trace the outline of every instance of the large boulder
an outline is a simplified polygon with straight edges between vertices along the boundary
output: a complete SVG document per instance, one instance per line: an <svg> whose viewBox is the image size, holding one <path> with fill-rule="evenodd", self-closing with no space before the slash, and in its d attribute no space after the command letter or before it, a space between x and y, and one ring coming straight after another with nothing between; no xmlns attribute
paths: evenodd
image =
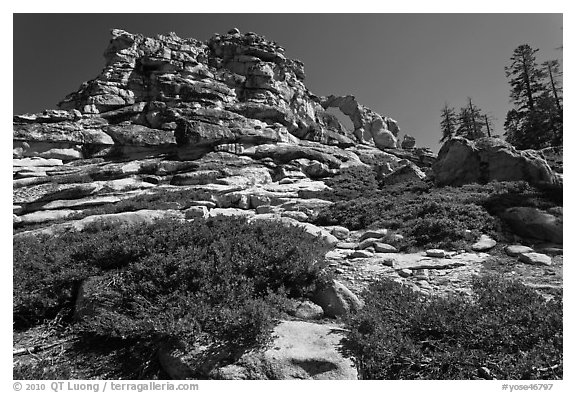
<svg viewBox="0 0 576 393"><path fill-rule="evenodd" d="M407 150L413 149L414 148L416 143L416 139L413 136L406 134L403 139L401 144L401 148Z"/></svg>
<svg viewBox="0 0 576 393"><path fill-rule="evenodd" d="M555 146L553 147L548 147L540 150L537 152L544 157L546 161L553 170L558 173L563 173L563 146Z"/></svg>
<svg viewBox="0 0 576 393"><path fill-rule="evenodd" d="M343 284L333 279L332 283L318 290L311 299L315 303L322 307L326 316L333 317L344 316L357 311L363 307L363 302Z"/></svg>
<svg viewBox="0 0 576 393"><path fill-rule="evenodd" d="M563 221L561 217L550 214L536 208L528 207L514 207L508 209L502 214L502 218L509 224L513 231L519 235L560 244L563 244Z"/></svg>
<svg viewBox="0 0 576 393"><path fill-rule="evenodd" d="M394 170L390 173L382 177L381 183L385 185L390 185L409 182L418 181L422 180L426 178L426 174L421 170L413 163L410 162Z"/></svg>
<svg viewBox="0 0 576 393"><path fill-rule="evenodd" d="M435 181L438 185L446 185L457 186L469 183L486 183L492 181L526 181L532 184L554 184L558 182L554 173L543 158L537 153L530 150L522 151L516 150L513 146L498 138L483 138L473 141L460 137L455 137L445 143L442 147L435 162L432 167Z"/></svg>

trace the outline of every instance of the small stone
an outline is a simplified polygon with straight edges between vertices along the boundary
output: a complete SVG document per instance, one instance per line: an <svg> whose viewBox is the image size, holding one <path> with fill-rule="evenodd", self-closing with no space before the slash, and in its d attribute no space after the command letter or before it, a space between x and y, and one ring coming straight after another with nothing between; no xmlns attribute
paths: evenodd
<svg viewBox="0 0 576 393"><path fill-rule="evenodd" d="M484 251L488 250L492 248L496 245L496 241L486 235L481 235L480 239L475 243L472 246L472 250L477 251Z"/></svg>
<svg viewBox="0 0 576 393"><path fill-rule="evenodd" d="M290 310L288 313L298 318L308 320L321 319L324 313L322 307L319 306L308 300L298 303L294 310Z"/></svg>
<svg viewBox="0 0 576 393"><path fill-rule="evenodd" d="M416 281L416 285L424 289L430 289L432 288L430 284L427 280L422 280L424 279Z"/></svg>
<svg viewBox="0 0 576 393"><path fill-rule="evenodd" d="M308 221L308 217L305 213L297 211L286 211L281 213L281 216L291 218L301 222L305 222Z"/></svg>
<svg viewBox="0 0 576 393"><path fill-rule="evenodd" d="M535 251L531 248L526 246L520 245L510 245L505 248L505 252L510 256L517 256L524 253L529 253Z"/></svg>
<svg viewBox="0 0 576 393"><path fill-rule="evenodd" d="M228 34L232 35L236 34L240 34L240 30L238 28L234 28L230 30L229 29Z"/></svg>
<svg viewBox="0 0 576 393"><path fill-rule="evenodd" d="M336 268L335 271L335 273L340 274L344 274L345 272L344 270L340 268Z"/></svg>
<svg viewBox="0 0 576 393"><path fill-rule="evenodd" d="M530 253L523 253L519 255L519 258L522 262L530 264L539 265L551 266L552 262L551 258L547 255L533 252L528 252Z"/></svg>
<svg viewBox="0 0 576 393"><path fill-rule="evenodd" d="M341 242L337 243L336 247L342 249L355 249L356 247L356 243L346 242Z"/></svg>
<svg viewBox="0 0 576 393"><path fill-rule="evenodd" d="M334 226L330 228L330 233L340 240L348 239L350 232L347 228L340 226Z"/></svg>
<svg viewBox="0 0 576 393"><path fill-rule="evenodd" d="M366 250L357 250L348 256L348 258L369 258L373 256L373 253L370 252Z"/></svg>
<svg viewBox="0 0 576 393"><path fill-rule="evenodd" d="M143 177L142 175L142 180L145 182L153 184L160 184L163 178L161 176L153 175L144 175Z"/></svg>
<svg viewBox="0 0 576 393"><path fill-rule="evenodd" d="M478 376L483 379L487 380L491 380L496 379L491 375L491 371L486 367L480 367L478 370Z"/></svg>
<svg viewBox="0 0 576 393"><path fill-rule="evenodd" d="M192 206L184 211L185 217L187 219L207 219L209 215L209 213L207 207L203 206Z"/></svg>
<svg viewBox="0 0 576 393"><path fill-rule="evenodd" d="M401 269L396 271L399 276L406 278L412 275L412 270L410 269Z"/></svg>
<svg viewBox="0 0 576 393"><path fill-rule="evenodd" d="M326 287L321 289L313 296L311 300L322 307L326 316L330 317L345 316L352 312L356 312L362 308L364 304L359 298L340 282L333 280L331 284Z"/></svg>
<svg viewBox="0 0 576 393"><path fill-rule="evenodd" d="M373 246L374 243L377 242L377 239L371 238L361 241L357 246L357 249L362 250L367 248Z"/></svg>
<svg viewBox="0 0 576 393"><path fill-rule="evenodd" d="M426 251L426 255L430 257L440 258L444 258L447 254L446 251L439 249L429 249L427 250Z"/></svg>
<svg viewBox="0 0 576 393"><path fill-rule="evenodd" d="M366 239L372 238L375 239L379 239L387 235L389 230L385 229L378 229L376 230L369 230L367 231L363 234L362 235L359 240L362 241Z"/></svg>
<svg viewBox="0 0 576 393"><path fill-rule="evenodd" d="M266 214L274 212L272 206L268 205L263 205L256 207L256 213L259 214Z"/></svg>
<svg viewBox="0 0 576 393"><path fill-rule="evenodd" d="M395 247L388 244L378 242L374 242L373 246L376 252L381 253L397 253L398 251Z"/></svg>

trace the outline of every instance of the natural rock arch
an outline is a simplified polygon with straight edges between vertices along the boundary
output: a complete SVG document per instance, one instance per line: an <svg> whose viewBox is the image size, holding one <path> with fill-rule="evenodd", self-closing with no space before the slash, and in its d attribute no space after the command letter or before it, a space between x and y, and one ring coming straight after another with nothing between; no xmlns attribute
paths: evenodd
<svg viewBox="0 0 576 393"><path fill-rule="evenodd" d="M354 127L354 134L360 143L372 144L373 143L379 148L396 148L398 144L397 136L400 130L395 120L388 117L383 117L373 111L365 106L358 103L355 97L351 95L343 96L338 96L330 95L329 97L320 97L320 103L324 109L331 108L337 108L344 114L350 118Z"/></svg>

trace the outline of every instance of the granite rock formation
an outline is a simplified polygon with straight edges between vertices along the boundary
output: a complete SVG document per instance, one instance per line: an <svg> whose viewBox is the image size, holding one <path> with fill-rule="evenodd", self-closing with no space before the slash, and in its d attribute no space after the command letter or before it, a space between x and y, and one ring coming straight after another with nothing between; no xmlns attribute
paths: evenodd
<svg viewBox="0 0 576 393"><path fill-rule="evenodd" d="M436 183L440 185L448 185L457 186L469 183L486 183L492 181L512 181L525 180L532 184L558 184L559 180L554 172L538 152L529 150L519 151L506 142L498 138L481 138L473 141L460 137L455 137L445 143L439 152L437 160L432 166Z"/></svg>
<svg viewBox="0 0 576 393"><path fill-rule="evenodd" d="M58 222L53 228L41 228L31 232L55 233L72 228L82 228L84 224L64 222L95 219L77 216L88 208L117 203L136 194L151 194L189 187L203 195L203 200L169 208L185 218L198 217L208 218L232 214L232 210L220 211L216 209L241 209L233 214L264 213L305 222L329 202L313 204L299 198L299 192L327 189L321 179L336 175L343 167L369 166L383 175L394 173L410 164L421 177L436 157L425 149L398 150L399 127L393 119L378 114L361 104L352 96L317 97L306 88L303 64L286 56L281 46L253 33L241 34L236 28L223 35L216 34L206 42L181 38L172 33L151 38L115 29L105 54L105 67L97 77L84 83L60 102L59 108L33 114L15 115L13 129L14 225L48 225ZM336 107L351 118L355 129L349 132L326 108Z"/></svg>
<svg viewBox="0 0 576 393"><path fill-rule="evenodd" d="M384 242L387 229L357 232L340 226L322 227L313 224L320 210L334 203L308 195L329 189L324 180L351 166L371 167L384 185L425 179L437 157L426 147L415 147L415 140L407 135L400 144L400 129L393 119L370 110L351 95L318 97L306 89L303 63L286 57L283 47L253 33L242 34L236 29L203 42L170 34L151 38L115 29L105 55L106 65L100 74L63 99L55 110L13 116L13 219L16 238L40 235L56 236L64 232L84 230L93 224L132 225L167 218L182 220L221 220L231 217L245 217L248 221L267 220L283 226L295 226L326 241L332 248L324 262L339 275L339 280L310 297L313 303L294 308L294 318L313 320L322 316L343 316L364 306L358 294L377 278L388 277L399 281L424 294L447 293L446 275L460 286L449 290L470 292L470 282L488 255L448 253L440 249L441 259L419 254L403 254ZM353 379L359 378L351 360L340 352L339 343L343 335L338 326L308 321L283 321L276 329L277 336L271 349L245 355L234 365L210 369L210 377L227 379L260 378ZM501 163L506 178L489 177L509 181L524 173L535 181L549 181L553 174L538 154L517 152L509 147L493 144L487 147L457 138L444 146L434 170L440 184L461 184L485 179L485 161L492 175L492 164ZM78 320L106 306L98 301L111 295L98 277L83 282L74 314ZM179 380L190 376L189 354L176 352L169 348L158 353L159 361L169 375ZM328 110L335 107L350 118L355 129L347 130ZM137 197L142 198L138 209L109 209ZM147 199L177 195L162 205L147 206ZM554 221L553 241L560 238Z"/></svg>
<svg viewBox="0 0 576 393"><path fill-rule="evenodd" d="M378 114L358 103L354 97L317 97L305 87L303 63L287 58L281 46L253 33L241 34L235 30L223 35L216 34L206 42L180 38L172 33L151 38L114 28L110 43L105 52L105 67L97 77L82 84L78 90L68 95L58 105L60 110L48 110L42 113L14 116L14 157L39 157L69 160L101 157L146 158L169 155L181 158L197 158L224 145L237 144L240 149L262 144L287 143L297 145L303 141L342 148L363 144L384 148L396 148L399 128L393 119ZM355 127L354 132L347 131L334 116L325 111L329 107L339 107L342 112L350 117Z"/></svg>

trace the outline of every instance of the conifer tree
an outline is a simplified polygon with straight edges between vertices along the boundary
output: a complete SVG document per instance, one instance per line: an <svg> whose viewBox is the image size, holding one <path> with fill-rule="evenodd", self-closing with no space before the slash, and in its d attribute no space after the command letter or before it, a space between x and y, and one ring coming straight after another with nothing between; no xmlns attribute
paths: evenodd
<svg viewBox="0 0 576 393"><path fill-rule="evenodd" d="M442 137L440 142L445 142L451 139L455 135L457 123L457 119L454 108L450 108L446 102L445 105L442 109L440 127L441 125Z"/></svg>
<svg viewBox="0 0 576 393"><path fill-rule="evenodd" d="M504 126L506 131L506 140L521 149L533 148L538 149L548 146L562 144L562 117L560 72L558 61L547 62L542 65L537 63L536 58L537 49L533 49L528 45L524 44L515 49L510 63L506 68L506 72L511 88L510 98L515 107L508 112Z"/></svg>
<svg viewBox="0 0 576 393"><path fill-rule="evenodd" d="M458 117L458 127L456 131L456 136L462 136L468 139L473 140L486 136L484 129L486 125L484 115L481 110L476 105L472 103L472 99L468 96L468 102L466 106L461 108Z"/></svg>

